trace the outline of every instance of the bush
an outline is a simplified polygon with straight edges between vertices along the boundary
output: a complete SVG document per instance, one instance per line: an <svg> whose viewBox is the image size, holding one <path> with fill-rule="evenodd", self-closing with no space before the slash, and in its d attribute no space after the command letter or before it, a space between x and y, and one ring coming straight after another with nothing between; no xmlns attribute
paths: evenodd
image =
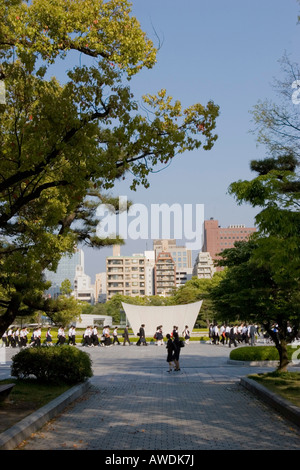
<svg viewBox="0 0 300 470"><path fill-rule="evenodd" d="M60 346L58 347L45 347L29 348L22 350L12 358L11 375L20 379L28 378L34 376L38 380L44 382L49 382L78 383L93 375L90 356L86 353L70 346Z"/></svg>
<svg viewBox="0 0 300 470"><path fill-rule="evenodd" d="M230 355L230 359L234 360L247 361L279 361L279 355L278 351L275 346L252 346L254 347L248 346L250 347L245 347L237 348L231 351ZM294 350L290 345L287 349L288 351L288 356L290 360Z"/></svg>

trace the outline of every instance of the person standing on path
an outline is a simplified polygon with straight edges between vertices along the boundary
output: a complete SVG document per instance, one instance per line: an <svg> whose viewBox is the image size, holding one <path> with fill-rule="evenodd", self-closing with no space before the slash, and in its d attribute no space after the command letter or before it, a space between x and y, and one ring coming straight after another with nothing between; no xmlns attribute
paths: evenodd
<svg viewBox="0 0 300 470"><path fill-rule="evenodd" d="M177 326L173 326L173 333L172 331L173 342L175 350L175 356L174 360L175 364L175 371L180 371L179 357L180 355L180 342L178 332L178 328Z"/></svg>
<svg viewBox="0 0 300 470"><path fill-rule="evenodd" d="M172 370L172 364L173 362L175 368L175 347L172 339L170 334L168 334L166 335L167 341L167 346L166 344L167 354L167 361L169 364L169 368L168 372L171 372Z"/></svg>

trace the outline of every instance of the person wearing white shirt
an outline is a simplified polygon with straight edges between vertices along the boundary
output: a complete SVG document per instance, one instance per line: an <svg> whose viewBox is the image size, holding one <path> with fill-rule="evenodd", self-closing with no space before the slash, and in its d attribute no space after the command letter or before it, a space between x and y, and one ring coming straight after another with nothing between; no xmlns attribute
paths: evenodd
<svg viewBox="0 0 300 470"><path fill-rule="evenodd" d="M91 342L92 346L99 346L98 330L96 325L92 328L91 335Z"/></svg>
<svg viewBox="0 0 300 470"><path fill-rule="evenodd" d="M73 325L69 328L68 333L68 344L74 345L76 344L75 337L75 327Z"/></svg>
<svg viewBox="0 0 300 470"><path fill-rule="evenodd" d="M237 332L237 327L235 326L230 329L229 338L229 348L231 348L231 346L232 342L235 346L236 348L237 346L236 340Z"/></svg>
<svg viewBox="0 0 300 470"><path fill-rule="evenodd" d="M91 345L91 339L92 331L90 326L88 326L85 331L83 337L84 341L83 342L83 346L87 346L90 347Z"/></svg>
<svg viewBox="0 0 300 470"><path fill-rule="evenodd" d="M8 347L11 347L12 343L12 330L10 327L7 332L7 343Z"/></svg>
<svg viewBox="0 0 300 470"><path fill-rule="evenodd" d="M219 344L219 328L217 324L216 323L213 327L213 344Z"/></svg>
<svg viewBox="0 0 300 470"><path fill-rule="evenodd" d="M64 344L66 339L65 336L65 332L63 327L60 327L58 330L58 339L56 344L58 345L62 345Z"/></svg>

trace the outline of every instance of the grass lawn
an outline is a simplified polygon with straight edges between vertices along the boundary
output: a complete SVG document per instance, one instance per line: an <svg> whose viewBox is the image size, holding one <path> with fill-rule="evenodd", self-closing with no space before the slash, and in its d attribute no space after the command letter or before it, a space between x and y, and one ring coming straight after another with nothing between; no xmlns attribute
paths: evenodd
<svg viewBox="0 0 300 470"><path fill-rule="evenodd" d="M267 388L274 393L279 395L293 404L300 407L300 372L279 372L275 371L270 373L262 374L255 374L248 377L256 381Z"/></svg>
<svg viewBox="0 0 300 470"><path fill-rule="evenodd" d="M34 379L23 380L12 379L8 379L0 381L0 385L11 383L16 383L6 400L0 403L0 433L9 428L30 414L48 403L69 389L71 386L64 384L43 384L39 383Z"/></svg>

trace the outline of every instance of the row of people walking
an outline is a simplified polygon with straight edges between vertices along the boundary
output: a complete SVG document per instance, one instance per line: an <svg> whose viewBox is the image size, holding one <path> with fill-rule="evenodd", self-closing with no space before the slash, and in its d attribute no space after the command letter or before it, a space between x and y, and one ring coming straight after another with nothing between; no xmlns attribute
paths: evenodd
<svg viewBox="0 0 300 470"><path fill-rule="evenodd" d="M28 345L28 341L29 331L26 326L22 328L9 328L2 336L2 341L5 347L13 347L11 348L20 347L25 347ZM32 333L29 345L40 345L41 329L35 328Z"/></svg>
<svg viewBox="0 0 300 470"><path fill-rule="evenodd" d="M212 344L217 344L222 343L223 345L228 344L229 348L233 343L236 348L238 343L250 344L251 346L255 345L256 340L256 336L258 333L258 329L257 325L248 325L244 324L231 326L223 324L219 327L219 324L211 324L209 328L209 337Z"/></svg>
<svg viewBox="0 0 300 470"><path fill-rule="evenodd" d="M26 327L21 328L9 328L2 336L2 340L5 347L34 347L41 346L42 340L42 332L41 327L34 328L30 336L30 330ZM97 346L110 346L116 344L121 345L118 334L118 327L116 326L111 334L111 327L107 325L102 328L102 333L99 333L97 326L88 326L82 335L82 346L86 347ZM54 343L51 326L47 330L44 344L48 346L55 345L76 345L76 328L72 325L67 331L62 325L58 328L56 341ZM154 336L157 346L164 345L164 338L161 324L156 329ZM137 346L143 345L147 345L144 326L146 325L142 324L138 333L139 338L137 342ZM123 339L123 346L132 344L129 335L129 325L126 326L122 335ZM187 345L190 335L187 324L182 334Z"/></svg>

